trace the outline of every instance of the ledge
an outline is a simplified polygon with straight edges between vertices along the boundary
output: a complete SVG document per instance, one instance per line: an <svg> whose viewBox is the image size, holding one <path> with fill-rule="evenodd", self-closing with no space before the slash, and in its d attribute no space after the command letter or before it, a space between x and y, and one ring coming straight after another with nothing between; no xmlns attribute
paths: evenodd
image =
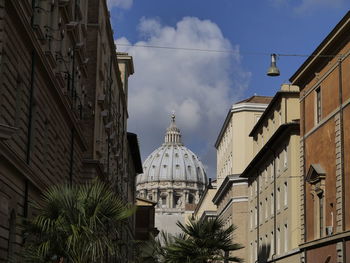
<svg viewBox="0 0 350 263"><path fill-rule="evenodd" d="M334 243L338 241L346 238L350 238L350 230L347 231L339 233L329 236L323 237L319 239L308 241L304 243L299 246L300 249L307 249L319 247L324 245Z"/></svg>

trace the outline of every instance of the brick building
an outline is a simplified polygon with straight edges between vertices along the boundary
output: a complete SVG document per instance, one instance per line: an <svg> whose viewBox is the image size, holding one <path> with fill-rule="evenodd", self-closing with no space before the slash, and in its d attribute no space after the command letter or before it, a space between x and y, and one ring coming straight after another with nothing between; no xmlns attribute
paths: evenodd
<svg viewBox="0 0 350 263"><path fill-rule="evenodd" d="M349 262L350 257L350 147L350 13L349 11L290 79L291 83L300 86L301 119L300 144L300 172L303 177L302 183L303 189L301 197L301 244L299 248L303 251L302 262L323 262L332 263Z"/></svg>
<svg viewBox="0 0 350 263"><path fill-rule="evenodd" d="M41 192L49 185L67 183L78 183L98 176L110 182L112 187L127 201L134 202L134 176L141 171L138 161L139 153L136 135L127 136L127 100L128 78L133 72L132 58L126 54L117 55L106 1L92 0L87 1L71 0L36 1L28 0L0 0L0 263L15 257L22 244L21 230L16 226L16 220L20 217L31 217L32 211L28 205L29 201L37 200ZM119 233L119 239L132 240L134 235L134 219L132 217L126 230ZM127 261L131 252L127 245L121 248Z"/></svg>

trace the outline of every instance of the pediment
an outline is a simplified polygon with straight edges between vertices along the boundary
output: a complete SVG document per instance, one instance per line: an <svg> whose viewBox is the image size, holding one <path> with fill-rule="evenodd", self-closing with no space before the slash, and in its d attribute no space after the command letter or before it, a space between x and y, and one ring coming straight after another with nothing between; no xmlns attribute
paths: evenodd
<svg viewBox="0 0 350 263"><path fill-rule="evenodd" d="M311 184L315 184L324 179L325 179L326 175L325 171L321 165L319 164L311 164L308 171L305 179L307 182Z"/></svg>

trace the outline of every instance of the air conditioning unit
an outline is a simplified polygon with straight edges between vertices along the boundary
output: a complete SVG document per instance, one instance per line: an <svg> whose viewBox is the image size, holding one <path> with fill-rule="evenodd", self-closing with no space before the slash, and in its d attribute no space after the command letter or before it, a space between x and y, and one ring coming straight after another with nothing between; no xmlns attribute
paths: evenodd
<svg viewBox="0 0 350 263"><path fill-rule="evenodd" d="M326 226L326 235L328 236L333 234L333 226Z"/></svg>

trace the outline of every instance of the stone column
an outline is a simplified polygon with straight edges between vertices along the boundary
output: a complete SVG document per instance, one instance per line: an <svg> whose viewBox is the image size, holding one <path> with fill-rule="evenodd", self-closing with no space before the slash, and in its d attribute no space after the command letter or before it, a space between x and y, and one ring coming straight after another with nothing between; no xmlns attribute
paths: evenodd
<svg viewBox="0 0 350 263"><path fill-rule="evenodd" d="M151 191L153 192L152 193L153 201L158 202L158 191L159 190L155 189Z"/></svg>
<svg viewBox="0 0 350 263"><path fill-rule="evenodd" d="M195 198L194 203L197 204L198 204L200 197L199 196L199 192L198 189L195 193Z"/></svg>
<svg viewBox="0 0 350 263"><path fill-rule="evenodd" d="M189 203L189 192L190 191L186 190L184 192L184 203L187 204Z"/></svg>

